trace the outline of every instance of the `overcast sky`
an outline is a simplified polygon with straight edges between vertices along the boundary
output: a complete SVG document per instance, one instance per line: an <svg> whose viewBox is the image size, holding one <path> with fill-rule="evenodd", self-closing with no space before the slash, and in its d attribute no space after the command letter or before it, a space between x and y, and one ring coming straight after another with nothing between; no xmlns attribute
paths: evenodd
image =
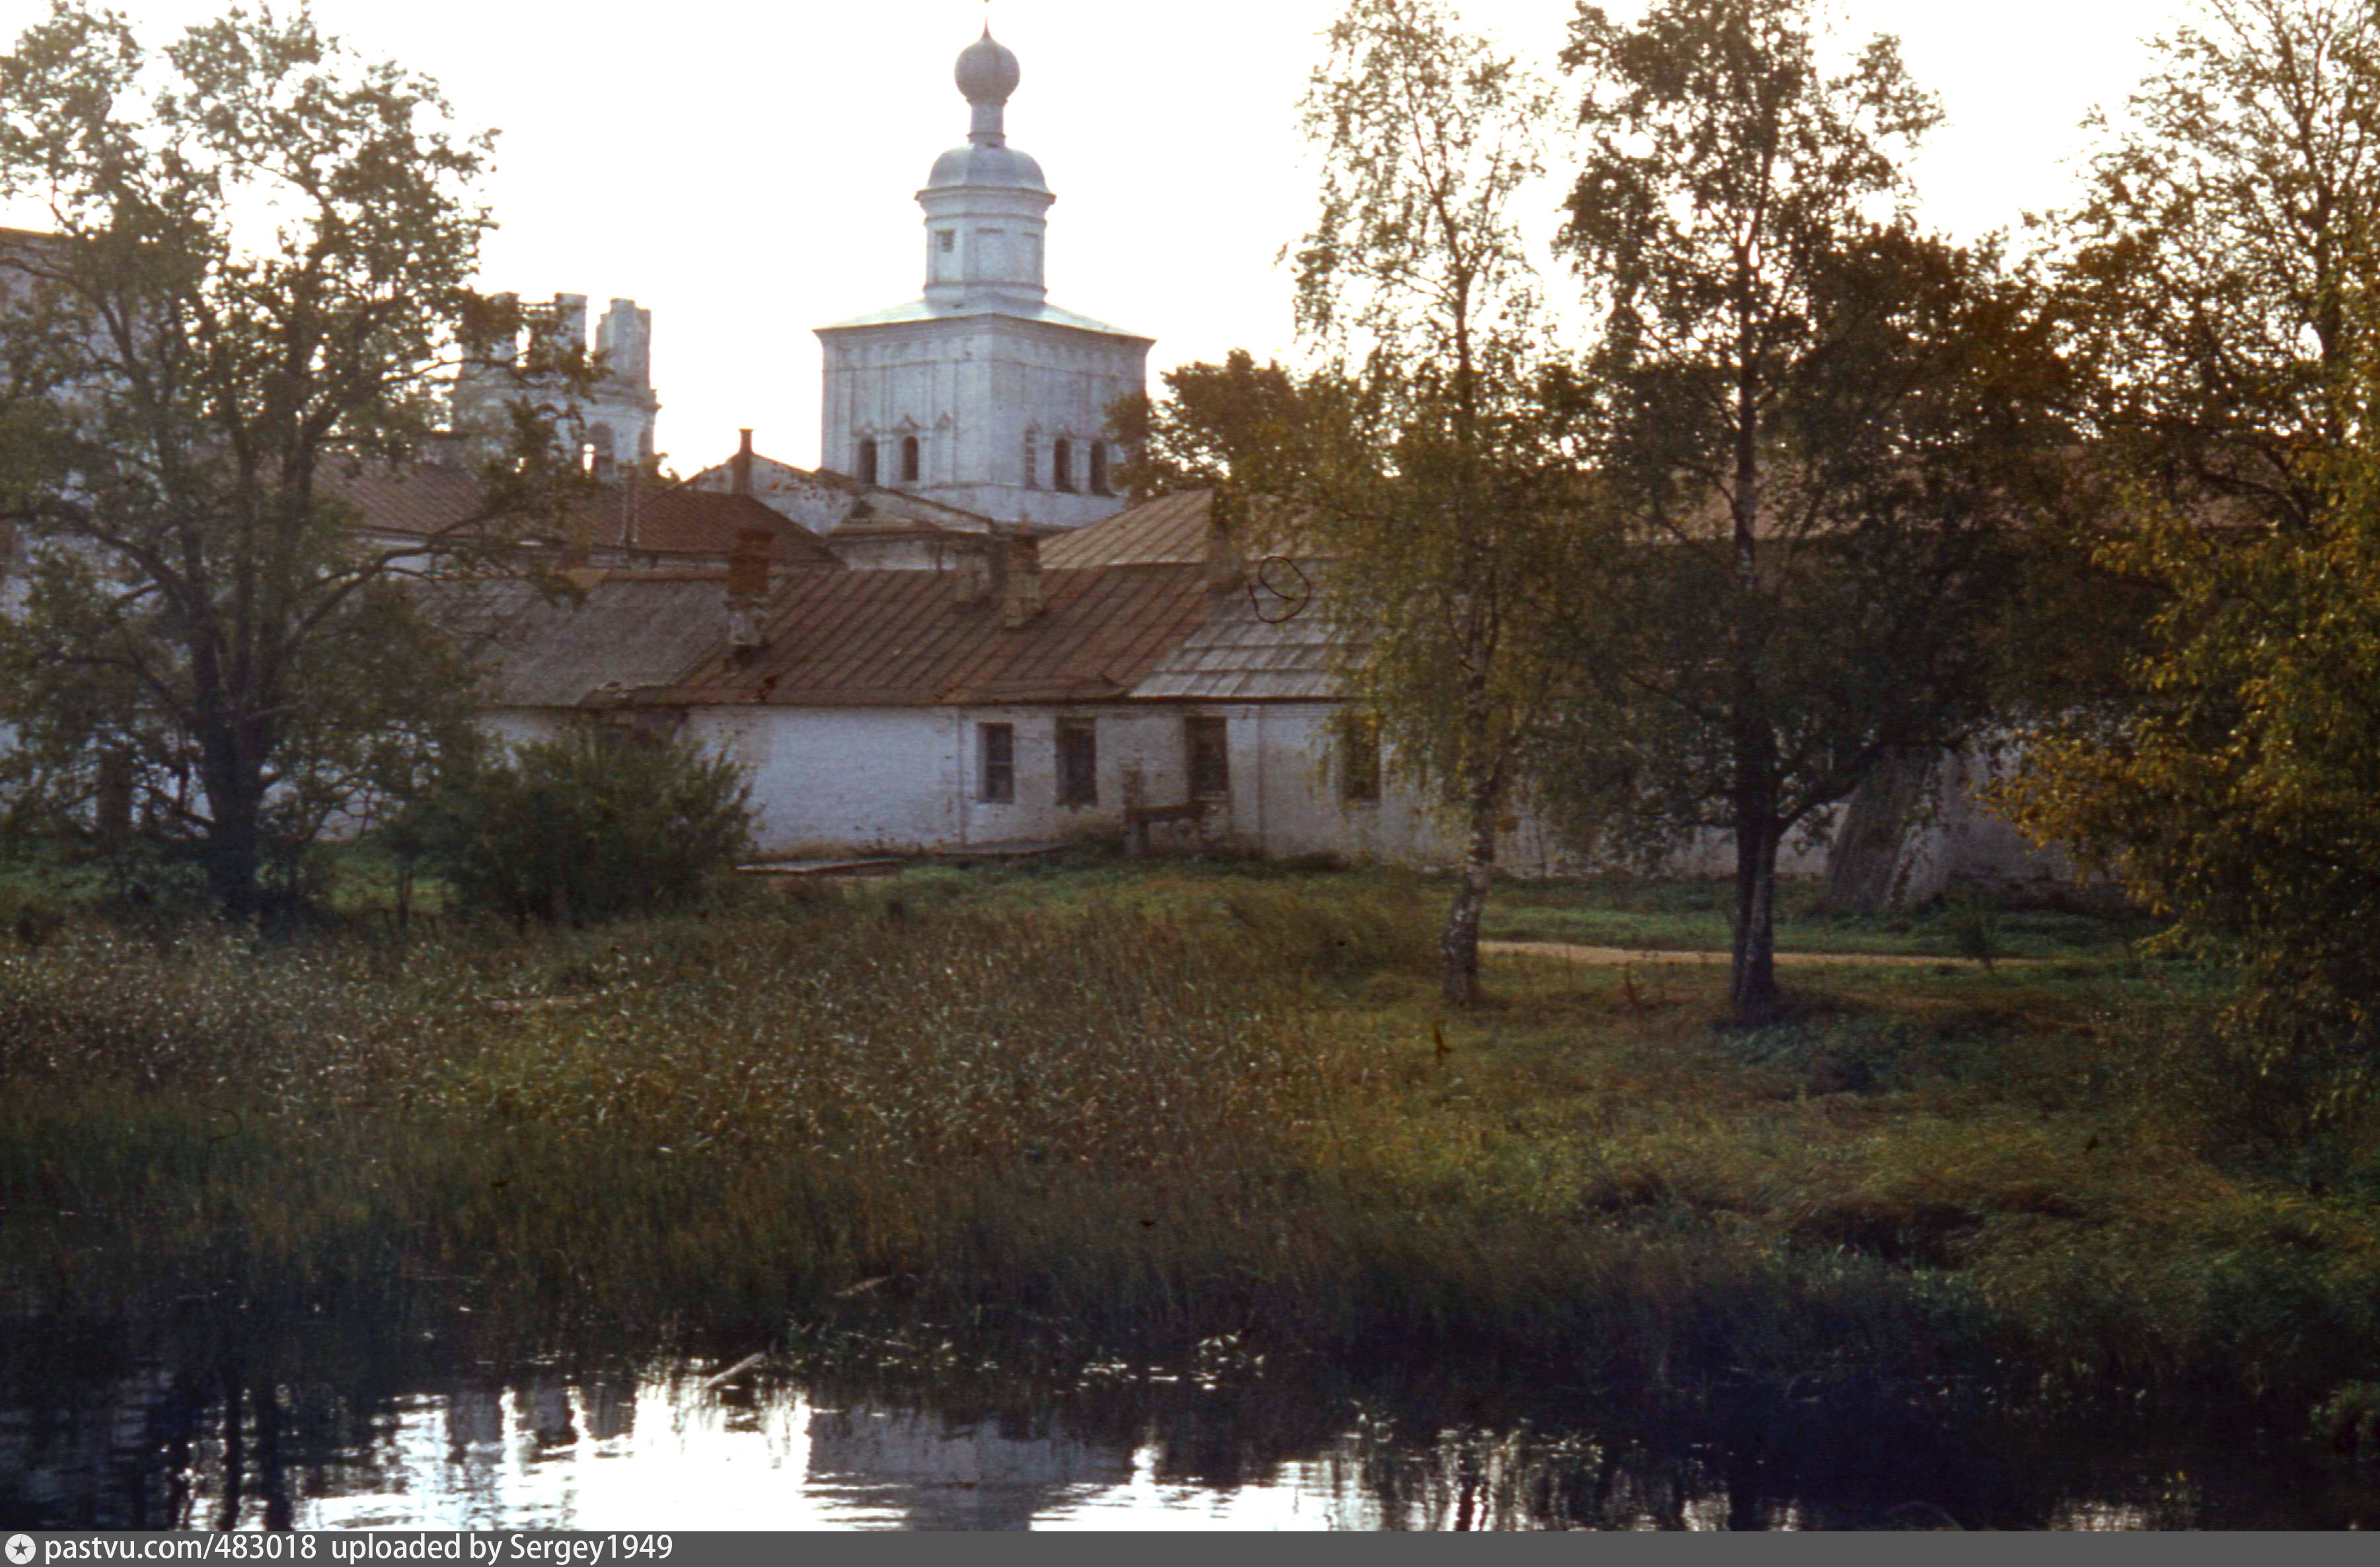
<svg viewBox="0 0 2380 1567"><path fill-rule="evenodd" d="M820 357L812 327L918 296L922 253L915 194L939 152L964 140L968 111L951 82L952 63L986 18L1024 67L1006 121L1012 143L1039 159L1053 191L1047 264L1052 301L1155 338L1151 371L1245 346L1263 355L1290 349L1289 283L1274 258L1305 224L1309 185L1294 128L1294 103L1339 0L1217 0L1172 7L1107 0L783 0L762 6L695 0L564 6L511 0L315 0L316 16L367 55L392 57L441 81L464 124L500 127L499 166L487 192L503 226L485 249L484 285L535 298L582 292L595 316L616 296L652 309L661 445L680 473L721 460L747 424L761 452L808 467L818 462ZM1989 7L1919 0L1840 0L1846 33L1897 32L1914 77L1942 95L1949 118L1915 170L1929 220L1969 238L2068 199L2082 118L2095 103L2119 106L2148 62L2142 42L2184 12L2183 0L1999 0ZM1464 18L1550 63L1573 8L1568 0L1459 0ZM211 0L115 0L154 43L220 7ZM6 37L46 11L36 0L0 0Z"/></svg>

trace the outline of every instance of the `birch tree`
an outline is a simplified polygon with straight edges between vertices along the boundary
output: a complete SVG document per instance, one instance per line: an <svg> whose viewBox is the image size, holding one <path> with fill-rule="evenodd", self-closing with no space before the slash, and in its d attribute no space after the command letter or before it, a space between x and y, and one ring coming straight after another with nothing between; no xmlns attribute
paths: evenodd
<svg viewBox="0 0 2380 1567"><path fill-rule="evenodd" d="M2372 352L2372 299L2380 297L2380 13L2358 0L2207 0L2156 44L2156 69L2131 97L2120 128L2101 114L2086 199L2058 223L2065 271L2084 309L2079 343L2100 369L2096 432L2126 474L2168 502L2231 504L2239 516L2291 527L2306 526L2325 506L2332 457L2370 418L2369 390L2358 363Z"/></svg>
<svg viewBox="0 0 2380 1567"><path fill-rule="evenodd" d="M1580 591L1596 542L1594 492L1579 477L1572 405L1549 360L1548 328L1521 218L1545 168L1540 137L1554 107L1549 85L1430 0L1354 0L1329 33L1329 53L1304 98L1304 132L1320 164L1316 225L1293 249L1300 336L1315 360L1305 388L1299 475L1283 508L1304 546L1328 557L1325 596L1361 709L1377 720L1393 770L1427 789L1447 812L1461 843L1460 873L1439 943L1443 995L1459 1005L1478 997L1478 924L1496 873L1499 831L1513 806L1527 745L1568 685L1567 670L1546 657L1545 631Z"/></svg>
<svg viewBox="0 0 2380 1567"><path fill-rule="evenodd" d="M1833 65L1804 0L1658 0L1633 27L1582 5L1563 60L1582 79L1583 157L1563 236L1604 321L1584 374L1609 401L1599 466L1640 541L1620 590L1636 611L1635 630L1615 654L1600 624L1590 638L1632 721L1610 734L1590 726L1572 749L1627 779L1636 832L1671 840L1716 829L1731 838L1735 868L1730 997L1738 1019L1754 1023L1775 1010L1774 929L1778 859L1789 835L1848 796L1885 758L1957 743L1987 716L1990 626L2009 585L2012 526L2055 497L2038 460L2055 452L2059 395L2054 318L1988 248L1960 249L1917 229L1904 163L1941 110L1907 75L1893 40L1878 36Z"/></svg>

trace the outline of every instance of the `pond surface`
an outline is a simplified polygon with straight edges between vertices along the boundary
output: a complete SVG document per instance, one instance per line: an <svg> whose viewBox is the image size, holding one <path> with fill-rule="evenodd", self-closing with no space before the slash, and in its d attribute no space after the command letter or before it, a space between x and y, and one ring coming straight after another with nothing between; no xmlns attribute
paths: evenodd
<svg viewBox="0 0 2380 1567"><path fill-rule="evenodd" d="M1952 1438L1922 1426L1783 1415L1714 1438L1611 1422L1471 1421L1280 1389L1138 1379L990 1408L805 1384L762 1363L726 1367L681 1360L609 1375L483 1372L348 1396L182 1375L154 1364L118 1365L103 1377L18 1377L0 1403L0 1525L11 1527L267 1527L934 1529L1974 1528L2371 1527L2380 1517L2374 1464L2339 1462L2295 1441L2207 1439L2170 1447L2137 1431L2055 1449L2017 1438Z"/></svg>

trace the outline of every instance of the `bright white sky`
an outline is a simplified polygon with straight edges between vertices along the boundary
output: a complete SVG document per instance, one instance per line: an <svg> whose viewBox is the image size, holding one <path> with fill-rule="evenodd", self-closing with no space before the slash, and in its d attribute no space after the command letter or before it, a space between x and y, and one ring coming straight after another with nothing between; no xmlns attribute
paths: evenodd
<svg viewBox="0 0 2380 1567"><path fill-rule="evenodd" d="M484 285L533 298L583 292L596 316L616 296L652 309L661 445L682 474L723 458L747 424L761 452L808 467L818 462L820 356L811 327L917 297L923 252L914 196L938 152L965 140L968 111L951 82L952 60L983 25L985 0L783 0L767 6L699 0L557 6L517 0L314 0L317 17L369 57L392 57L441 81L465 125L501 127L498 171L487 193L503 225L485 249ZM1054 192L1047 264L1053 302L1157 338L1150 371L1245 346L1262 356L1290 349L1289 279L1274 260L1309 216L1293 105L1340 0L1219 0L1164 7L1122 0L991 0L991 26L1024 67L1006 120L1012 142L1039 159ZM1969 238L2068 199L2082 115L2095 103L2120 106L2149 59L2141 43L2182 14L2185 0L2000 0L1987 7L1922 0L1840 0L1845 33L1897 32L1913 76L1943 96L1949 117L1915 171L1930 222ZM1569 0L1455 0L1463 17L1549 63L1573 10ZM220 7L215 0L115 0L153 44ZM47 9L39 0L0 0L0 33L9 38Z"/></svg>

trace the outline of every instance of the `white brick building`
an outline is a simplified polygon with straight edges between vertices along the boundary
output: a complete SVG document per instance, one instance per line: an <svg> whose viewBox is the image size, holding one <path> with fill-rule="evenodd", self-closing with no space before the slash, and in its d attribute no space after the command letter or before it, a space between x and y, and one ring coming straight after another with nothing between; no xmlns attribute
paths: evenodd
<svg viewBox="0 0 2380 1567"><path fill-rule="evenodd" d="M941 155L917 198L924 213L924 285L921 298L818 329L825 358L821 464L870 483L895 486L1001 522L1078 526L1123 509L1113 479L1123 458L1109 427L1108 411L1119 398L1144 391L1149 340L1050 304L1045 283L1046 212L1054 200L1038 162L1005 140L1002 108L1022 77L1018 62L987 32L958 57L954 79L973 115L966 143Z"/></svg>

